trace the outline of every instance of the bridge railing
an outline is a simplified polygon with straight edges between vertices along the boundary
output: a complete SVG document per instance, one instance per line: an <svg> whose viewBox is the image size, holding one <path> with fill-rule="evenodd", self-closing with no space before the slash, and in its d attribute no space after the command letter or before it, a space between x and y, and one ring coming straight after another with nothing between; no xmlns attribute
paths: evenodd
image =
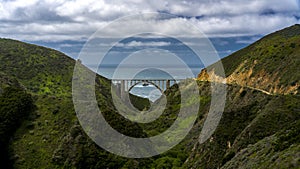
<svg viewBox="0 0 300 169"><path fill-rule="evenodd" d="M120 86L121 92L121 93L126 91L130 91L132 88L138 84L142 83L145 84L149 84L154 86L160 90L162 92L171 86L185 79L111 79L111 81L115 84Z"/></svg>

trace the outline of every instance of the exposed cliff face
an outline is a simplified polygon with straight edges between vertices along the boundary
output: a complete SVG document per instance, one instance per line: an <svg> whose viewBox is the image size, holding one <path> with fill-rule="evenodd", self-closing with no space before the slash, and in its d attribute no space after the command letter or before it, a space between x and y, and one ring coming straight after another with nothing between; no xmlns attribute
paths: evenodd
<svg viewBox="0 0 300 169"><path fill-rule="evenodd" d="M274 74L270 74L268 73L263 69L259 72L255 74L254 75L253 70L257 62L256 59L253 63L252 66L248 69L244 69L244 67L247 62L247 60L244 61L232 74L224 79L222 80L224 81L228 84L235 84L241 86L253 88L273 94L299 94L300 83L298 82L297 82L290 84L285 85L280 83L280 77L278 77L278 72L274 72ZM222 78L220 77L212 70L208 73L207 69L203 69L198 76L197 80L204 81L210 81L208 82L215 81L220 82Z"/></svg>
<svg viewBox="0 0 300 169"><path fill-rule="evenodd" d="M246 86L258 89L275 94L300 94L300 67L299 69L300 61L300 25L296 25L274 33L267 36L244 49L241 50L223 59L222 60L226 75L226 82L229 84L236 84L242 86ZM198 77L199 80L206 81L212 81L211 79L216 76L213 70L213 65L207 69L211 71L202 70Z"/></svg>
<svg viewBox="0 0 300 169"><path fill-rule="evenodd" d="M209 75L206 68L202 69L200 73L198 75L197 79L201 81L210 81L209 76Z"/></svg>
<svg viewBox="0 0 300 169"><path fill-rule="evenodd" d="M220 76L216 73L214 68L210 68L209 70L205 68L201 70L200 74L198 74L197 80L209 82L214 82L223 83L223 84L227 83L226 78L225 78L221 76Z"/></svg>
<svg viewBox="0 0 300 169"><path fill-rule="evenodd" d="M226 78L227 82L231 84L237 84L243 86L247 86L267 91L267 92L275 94L296 94L298 93L298 89L300 85L297 81L293 84L281 84L280 82L281 78L278 76L279 72L274 72L274 74L270 74L264 69L261 70L255 73L254 72L255 67L257 63L257 60L254 61L249 69L245 69L245 65L247 64L248 60L245 60L231 75Z"/></svg>

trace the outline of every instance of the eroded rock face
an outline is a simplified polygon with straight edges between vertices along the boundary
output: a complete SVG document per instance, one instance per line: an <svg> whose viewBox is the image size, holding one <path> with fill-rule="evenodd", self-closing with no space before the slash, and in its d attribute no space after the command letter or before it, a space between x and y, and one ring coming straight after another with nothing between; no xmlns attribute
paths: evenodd
<svg viewBox="0 0 300 169"><path fill-rule="evenodd" d="M197 78L197 79L201 81L218 82L222 81L228 84L236 84L236 85L248 87L253 88L260 90L265 91L272 94L295 94L293 95L299 94L300 85L299 82L295 82L291 84L287 85L284 85L280 83L280 77L278 74L278 72L274 72L274 74L270 74L268 73L263 69L259 71L254 71L255 67L258 62L257 60L251 61L246 60L241 64L240 64L236 70L231 74L224 79L222 80L222 78L215 73L213 68L210 72L206 69L202 69ZM251 67L248 66L250 63Z"/></svg>
<svg viewBox="0 0 300 169"><path fill-rule="evenodd" d="M211 81L209 79L209 75L206 68L202 69L200 73L198 75L197 79L201 81Z"/></svg>
<svg viewBox="0 0 300 169"><path fill-rule="evenodd" d="M247 86L259 89L275 94L296 94L298 93L299 83L295 83L290 85L284 85L280 84L280 77L276 71L272 74L267 73L264 69L257 71L254 70L256 65L259 64L257 60L252 61L245 60L231 75L226 78L227 82L231 84L237 84L241 86ZM247 67L247 65L251 65L251 67Z"/></svg>
<svg viewBox="0 0 300 169"><path fill-rule="evenodd" d="M212 82L223 83L225 84L226 82L226 78L219 76L216 72L215 74L215 70L214 68L210 69L212 70L202 69L199 75L198 76L197 80L204 81Z"/></svg>

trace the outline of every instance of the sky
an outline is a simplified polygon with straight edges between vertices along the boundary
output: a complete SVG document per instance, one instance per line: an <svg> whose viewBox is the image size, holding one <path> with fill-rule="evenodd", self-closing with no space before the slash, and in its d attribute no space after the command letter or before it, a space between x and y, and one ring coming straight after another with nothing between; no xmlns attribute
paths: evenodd
<svg viewBox="0 0 300 169"><path fill-rule="evenodd" d="M220 56L224 57L252 43L265 35L295 24L300 23L300 13L299 0L191 0L187 1L163 0L55 0L0 0L0 37L5 38L11 38L52 48L59 50L76 59L82 47L89 38L100 28L108 25L115 20L121 17L148 12L157 12L174 15L176 17L163 18L158 21L162 24L167 26L159 28L166 32L171 31L176 34L180 35L181 31L174 28L183 20L190 22L201 30L211 41ZM164 47L171 44L159 38L152 41L139 41L135 38L126 44L118 43L116 47L122 47L124 48L146 46L157 47ZM111 30L111 34L116 34L118 30Z"/></svg>

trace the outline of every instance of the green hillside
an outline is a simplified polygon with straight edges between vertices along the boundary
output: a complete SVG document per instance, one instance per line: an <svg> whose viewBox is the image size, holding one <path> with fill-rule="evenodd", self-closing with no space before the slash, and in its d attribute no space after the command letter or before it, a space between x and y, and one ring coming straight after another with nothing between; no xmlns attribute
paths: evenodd
<svg viewBox="0 0 300 169"><path fill-rule="evenodd" d="M300 129L299 125L300 113L300 99L299 95L300 87L300 71L299 67L300 61L300 25L294 25L266 36L245 48L223 59L222 60L228 85L227 102L223 116L217 130L213 135L210 141L201 145L195 144L196 149L188 158L190 162L184 165L188 168L297 168L300 166L299 145L299 135ZM209 76L213 74L214 64L200 73L198 77L199 81L210 81Z"/></svg>
<svg viewBox="0 0 300 169"><path fill-rule="evenodd" d="M241 86L248 86L261 89L272 93L281 94L300 94L300 75L299 71L300 59L299 55L300 51L300 26L298 24L273 33L264 37L258 41L241 50L236 52L222 60L225 69L225 73L227 78L227 82L231 84L237 84Z"/></svg>
<svg viewBox="0 0 300 169"><path fill-rule="evenodd" d="M49 163L49 161L52 157L53 151L57 148L60 143L60 138L65 135L76 119L71 98L71 86L72 70L75 63L73 60L59 52L49 49L13 40L5 39L0 39L0 59L2 64L0 66L2 71L9 76L19 81L24 87L32 95L36 110L30 113L32 118L24 121L21 126L17 131L10 145L11 154L7 154L14 162L14 167L27 168L35 168Z"/></svg>
<svg viewBox="0 0 300 169"><path fill-rule="evenodd" d="M198 141L200 132L210 109L211 93L211 87L205 75L199 75L198 85L200 97L189 97L187 102L181 104L181 92L176 84L165 91L167 101L166 108L161 116L152 122L144 124L134 123L125 118L117 112L112 101L111 89L109 80L99 76L95 78L96 97L104 117L113 128L125 135L142 138L156 135L165 131L173 124L181 107L188 111L189 106L195 105L201 101L197 119L191 131L181 143L165 153L150 158L138 159L123 158L103 150L90 139L82 129L77 119L72 100L71 85L75 61L61 53L54 50L9 39L0 39L0 99L1 109L0 113L5 115L0 117L0 136L4 134L7 138L0 140L5 153L0 154L5 159L9 159L7 165L16 168L154 168L162 169L175 168L227 168L299 168L300 164L299 146L300 120L299 73L300 26L296 25L270 35L222 60L228 81L225 109L221 120L216 130L208 140L201 145ZM130 99L134 106L141 110L148 109L151 103L147 100L131 95ZM191 85L188 80L182 90L189 90ZM16 127L7 130L6 126L11 124ZM127 113L128 109L124 106L123 111Z"/></svg>
<svg viewBox="0 0 300 169"><path fill-rule="evenodd" d="M215 132L210 139L203 144L195 143L192 152L184 166L187 168L272 168L298 168L300 159L295 152L300 147L299 137L296 133L300 131L299 125L300 121L300 97L290 95L286 96L273 96L265 94L256 90L242 87L229 85L228 88L226 107L219 125ZM275 138L273 142L262 141L269 137ZM276 165L271 163L276 160L279 161ZM199 125L198 131L201 129L201 121ZM283 157L285 157L284 162L280 163ZM251 150L252 153L244 155ZM260 143L259 147L253 146ZM264 152L259 154L259 150ZM255 156L256 160L252 160Z"/></svg>
<svg viewBox="0 0 300 169"><path fill-rule="evenodd" d="M0 39L0 55L1 63L0 70L4 71L8 75L14 77L20 81L28 90L34 93L41 95L45 95L66 96L71 94L71 84L73 67L75 63L75 61L61 53L49 48L45 48L34 45L27 44L22 42L6 39Z"/></svg>
<svg viewBox="0 0 300 169"><path fill-rule="evenodd" d="M9 79L17 79L24 90L32 95L33 103L36 108L28 115L32 118L23 120L21 127L15 133L9 147L10 153L6 155L14 162L13 166L17 168L52 168L89 166L107 166L109 165L115 168L120 166L128 160L110 154L100 148L91 141L85 134L79 126L72 101L71 85L73 72L75 61L60 52L50 49L13 40L5 39L0 39L0 67L1 73L5 73ZM110 90L110 81L104 78L98 76L96 81L97 95L97 100L102 103L103 113L110 123L125 134L132 134L136 136L143 135L143 133L137 124L132 124L117 114L111 105ZM16 102L13 106L18 107L18 102ZM6 95L4 99L10 99ZM69 147L73 147L71 152ZM97 156L90 160L91 157Z"/></svg>
<svg viewBox="0 0 300 169"><path fill-rule="evenodd" d="M134 167L139 168L148 168L152 166L161 165L162 162L153 162L161 156L147 159L129 159L120 157L107 152L102 149L90 140L80 126L75 113L72 101L71 85L72 77L75 61L60 52L46 48L9 39L0 39L0 62L5 64L0 64L1 72L7 74L7 77L18 80L25 91L31 94L35 109L29 113L30 118L20 119L22 121L21 125L14 134L11 134L11 140L7 148L10 153L6 153L6 159L10 159L10 162L14 168L102 168L130 168ZM96 81L96 93L97 101L102 104L100 108L104 116L110 125L123 134L134 137L146 137L152 133L159 133L150 125L143 126L130 122L118 113L113 106L110 90L110 81L97 75ZM176 162L177 167L182 165L187 156L185 152L181 152L185 147L178 146L169 154L162 156ZM149 107L149 100L130 95L131 100L137 108L142 109ZM161 122L165 123L164 116L153 123ZM169 105L172 107L177 111L180 107ZM172 114L173 109L169 109L167 114ZM181 155L177 157L179 151Z"/></svg>

